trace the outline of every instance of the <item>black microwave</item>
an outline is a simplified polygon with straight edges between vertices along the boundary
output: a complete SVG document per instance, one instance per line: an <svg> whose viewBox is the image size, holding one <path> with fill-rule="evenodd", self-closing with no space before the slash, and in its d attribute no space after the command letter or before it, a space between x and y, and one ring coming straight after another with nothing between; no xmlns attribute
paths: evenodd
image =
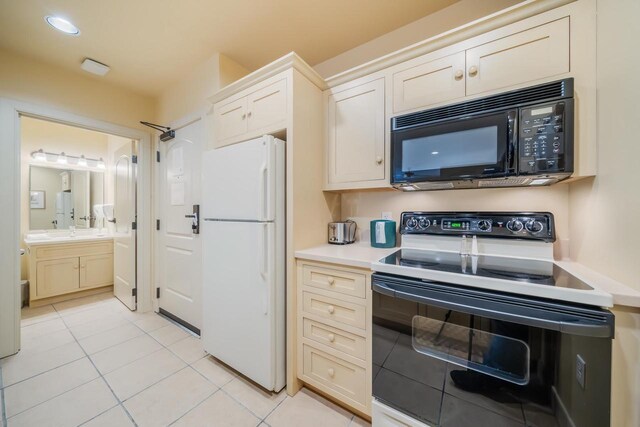
<svg viewBox="0 0 640 427"><path fill-rule="evenodd" d="M557 81L516 90L466 102L413 113L392 118L391 129L391 183L393 187L404 191L551 185L572 175L574 163L574 117L573 78Z"/></svg>

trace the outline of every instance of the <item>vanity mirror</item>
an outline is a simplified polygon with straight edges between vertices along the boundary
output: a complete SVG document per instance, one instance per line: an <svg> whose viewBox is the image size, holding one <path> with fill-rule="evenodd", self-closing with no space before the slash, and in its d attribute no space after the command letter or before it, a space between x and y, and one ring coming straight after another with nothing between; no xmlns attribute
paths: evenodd
<svg viewBox="0 0 640 427"><path fill-rule="evenodd" d="M104 204L104 173L100 171L80 170L30 165L29 206L30 216L30 230L68 229L71 225L79 229L98 228L103 224L97 224L93 206Z"/></svg>

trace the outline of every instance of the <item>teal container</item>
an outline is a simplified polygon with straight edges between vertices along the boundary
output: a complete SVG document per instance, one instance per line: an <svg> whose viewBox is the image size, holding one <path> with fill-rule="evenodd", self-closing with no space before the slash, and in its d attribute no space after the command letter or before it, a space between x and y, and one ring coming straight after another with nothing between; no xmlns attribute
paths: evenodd
<svg viewBox="0 0 640 427"><path fill-rule="evenodd" d="M391 248L396 246L396 222L392 220L387 220L381 219L379 220L374 220L370 222L370 238L372 247L383 248Z"/></svg>

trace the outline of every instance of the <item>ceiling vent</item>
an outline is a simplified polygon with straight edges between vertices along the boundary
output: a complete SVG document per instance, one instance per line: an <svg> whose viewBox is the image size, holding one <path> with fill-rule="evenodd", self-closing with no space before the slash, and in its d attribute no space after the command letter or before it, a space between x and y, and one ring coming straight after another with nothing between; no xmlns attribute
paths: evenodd
<svg viewBox="0 0 640 427"><path fill-rule="evenodd" d="M100 76L104 76L110 71L110 67L106 65L96 61L89 58L85 58L85 59L81 65L81 68L86 71Z"/></svg>

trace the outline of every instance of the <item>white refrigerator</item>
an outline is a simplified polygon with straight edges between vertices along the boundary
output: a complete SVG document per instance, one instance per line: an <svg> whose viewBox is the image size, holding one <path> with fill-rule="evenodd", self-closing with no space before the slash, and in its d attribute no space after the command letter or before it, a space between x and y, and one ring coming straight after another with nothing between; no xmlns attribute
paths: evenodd
<svg viewBox="0 0 640 427"><path fill-rule="evenodd" d="M201 333L204 350L267 389L280 391L285 385L285 142L270 136L264 136L256 139L208 151L203 157L203 197L201 209L201 229L203 244L203 323Z"/></svg>

